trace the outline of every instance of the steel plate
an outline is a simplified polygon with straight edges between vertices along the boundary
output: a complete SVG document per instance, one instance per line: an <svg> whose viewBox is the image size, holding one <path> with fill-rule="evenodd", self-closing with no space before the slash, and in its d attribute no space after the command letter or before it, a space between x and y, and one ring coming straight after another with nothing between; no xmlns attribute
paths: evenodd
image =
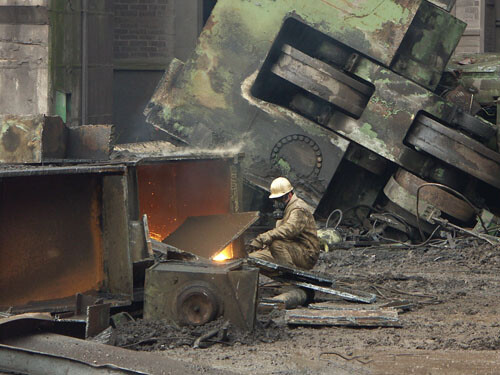
<svg viewBox="0 0 500 375"><path fill-rule="evenodd" d="M243 213L239 213L219 215L188 217L182 225L162 242L180 249L206 258L210 258L222 250L230 243L236 239L251 225L259 218L259 212L247 212Z"/></svg>

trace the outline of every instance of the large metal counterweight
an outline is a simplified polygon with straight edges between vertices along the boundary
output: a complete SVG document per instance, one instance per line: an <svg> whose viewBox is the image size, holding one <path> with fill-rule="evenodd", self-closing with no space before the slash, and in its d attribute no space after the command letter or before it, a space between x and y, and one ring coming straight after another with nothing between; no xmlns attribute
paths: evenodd
<svg viewBox="0 0 500 375"><path fill-rule="evenodd" d="M439 86L443 73L466 25L448 13L455 1L393 0L378 2L363 0L279 0L264 3L257 0L219 0L201 35L196 50L187 62L173 61L147 108L148 121L188 144L205 147L214 147L240 142L246 155L243 168L247 181L266 189L273 178L279 175L287 176L305 200L318 209L316 213L323 216L334 208L346 208L361 204L373 206L398 165L423 182L431 181L453 186L455 181L476 181L500 189L500 155L483 144L496 134L496 126L476 117L454 102L448 101ZM404 210L395 200L386 200Z"/></svg>

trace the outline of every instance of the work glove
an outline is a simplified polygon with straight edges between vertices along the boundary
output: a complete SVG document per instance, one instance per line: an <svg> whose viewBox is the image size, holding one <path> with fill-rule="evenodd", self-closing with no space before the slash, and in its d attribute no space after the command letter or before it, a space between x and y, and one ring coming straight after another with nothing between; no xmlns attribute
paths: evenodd
<svg viewBox="0 0 500 375"><path fill-rule="evenodd" d="M265 246L257 239L259 238L254 238L247 246L248 250L246 250L250 253L261 249Z"/></svg>
<svg viewBox="0 0 500 375"><path fill-rule="evenodd" d="M266 232L257 236L254 240L263 245L261 246L263 247L268 246L271 244L272 240L268 232Z"/></svg>

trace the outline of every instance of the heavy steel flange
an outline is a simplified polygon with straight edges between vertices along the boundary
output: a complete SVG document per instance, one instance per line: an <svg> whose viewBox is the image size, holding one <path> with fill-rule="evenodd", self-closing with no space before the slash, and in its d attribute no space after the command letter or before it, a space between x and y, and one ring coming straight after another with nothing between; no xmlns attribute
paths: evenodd
<svg viewBox="0 0 500 375"><path fill-rule="evenodd" d="M340 108L354 117L359 118L364 110L373 90L370 86L354 79L344 73L321 61L313 58L290 46L285 44L282 49L282 53L277 62L271 69L273 73L314 95Z"/></svg>
<svg viewBox="0 0 500 375"><path fill-rule="evenodd" d="M425 152L495 187L500 189L500 154L490 149L469 137L441 124L425 115L420 114L416 119L413 127L406 139L408 143Z"/></svg>
<svg viewBox="0 0 500 375"><path fill-rule="evenodd" d="M180 291L177 297L176 310L179 321L187 325L203 325L213 320L219 314L219 302L215 294L208 283L199 281L188 284Z"/></svg>

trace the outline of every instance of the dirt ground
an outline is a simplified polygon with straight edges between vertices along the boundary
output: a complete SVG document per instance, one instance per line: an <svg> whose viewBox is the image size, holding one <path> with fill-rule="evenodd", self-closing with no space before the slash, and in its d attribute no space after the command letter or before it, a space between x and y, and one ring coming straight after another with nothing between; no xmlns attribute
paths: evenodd
<svg viewBox="0 0 500 375"><path fill-rule="evenodd" d="M331 251L323 254L314 270L330 274L340 283L377 294L377 304L404 299L411 306L410 311L399 313L402 328L289 327L285 324L282 312L276 311L271 315L259 315L259 322L253 337L230 329L228 344L215 344L205 349L193 349L192 331L173 331L160 322L148 327L145 322L136 322L122 329L118 344L135 350L152 350L174 359L203 364L241 374L390 374L397 373L420 374L498 374L500 366L500 287L500 248L489 245L479 245L470 239L454 241L453 247L443 241L424 248L378 247ZM156 339L135 344L148 337Z"/></svg>

